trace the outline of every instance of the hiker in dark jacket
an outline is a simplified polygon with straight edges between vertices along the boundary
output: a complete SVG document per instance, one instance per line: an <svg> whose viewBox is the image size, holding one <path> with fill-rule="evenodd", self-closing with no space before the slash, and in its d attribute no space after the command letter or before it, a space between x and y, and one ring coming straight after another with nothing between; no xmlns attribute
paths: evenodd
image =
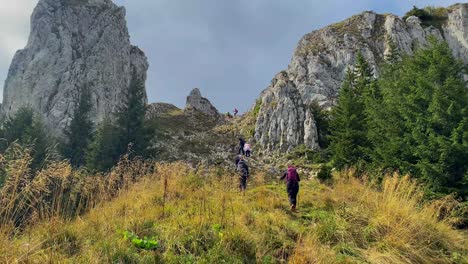
<svg viewBox="0 0 468 264"><path fill-rule="evenodd" d="M235 167L237 171L238 165L238 164L240 161L242 156L240 155L236 155L235 162Z"/></svg>
<svg viewBox="0 0 468 264"><path fill-rule="evenodd" d="M239 174L240 186L239 184L240 191L245 191L247 183L247 179L249 178L249 168L243 157L241 155L240 160L237 166L237 170L239 173Z"/></svg>
<svg viewBox="0 0 468 264"><path fill-rule="evenodd" d="M285 179L286 183L286 188L288 195L289 201L291 206L291 210L294 212L296 211L297 201L297 196L299 189L299 184L300 178L295 167L291 165L289 165L287 170L280 179L282 180Z"/></svg>
<svg viewBox="0 0 468 264"><path fill-rule="evenodd" d="M244 148L245 144L245 140L241 137L239 137L239 147L238 154L246 155L245 154Z"/></svg>

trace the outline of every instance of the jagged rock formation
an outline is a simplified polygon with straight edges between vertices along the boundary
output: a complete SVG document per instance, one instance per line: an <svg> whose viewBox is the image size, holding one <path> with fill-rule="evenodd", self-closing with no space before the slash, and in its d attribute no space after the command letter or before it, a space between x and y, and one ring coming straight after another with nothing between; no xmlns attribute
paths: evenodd
<svg viewBox="0 0 468 264"><path fill-rule="evenodd" d="M256 140L265 150L270 151L276 150L289 151L292 147L303 144L312 149L318 148L317 142L318 138L316 126L312 115L305 105L298 90L289 78L288 73L284 71L276 75L272 81L270 86L262 93L261 110L258 115L255 131Z"/></svg>
<svg viewBox="0 0 468 264"><path fill-rule="evenodd" d="M55 135L60 136L62 131L70 122L81 89L90 89L93 107L91 114L94 121L99 122L107 115L115 111L124 98L123 93L129 86L134 72L140 80L145 80L148 66L146 57L140 49L130 44L129 35L125 19L125 8L116 6L111 0L40 0L31 17L31 33L26 47L15 54L5 83L2 113L7 116L13 114L22 106L29 106L38 113L43 115L45 124Z"/></svg>
<svg viewBox="0 0 468 264"><path fill-rule="evenodd" d="M219 113L217 109L213 106L209 100L201 96L201 92L198 88L194 88L190 93L188 97L187 97L185 110L187 111L198 110L198 111L211 116L219 116Z"/></svg>
<svg viewBox="0 0 468 264"><path fill-rule="evenodd" d="M383 15L370 12L366 12L352 17L342 22L328 26L305 35L299 42L287 70L276 76L269 87L260 95L261 106L257 117L255 138L264 150L288 150L303 143L310 148L317 148L317 133L312 115L309 111L309 105L315 101L319 103L323 108L329 108L334 105L347 67L353 65L357 53L361 52L378 74L378 66L389 52L391 42L395 43L398 50L403 53L412 54L414 50L428 43L428 37L433 36L438 39L447 41L455 56L468 64L468 4L458 4L447 8L447 17L440 27L428 26L423 25L419 18L413 16L404 20L397 16L389 14Z"/></svg>

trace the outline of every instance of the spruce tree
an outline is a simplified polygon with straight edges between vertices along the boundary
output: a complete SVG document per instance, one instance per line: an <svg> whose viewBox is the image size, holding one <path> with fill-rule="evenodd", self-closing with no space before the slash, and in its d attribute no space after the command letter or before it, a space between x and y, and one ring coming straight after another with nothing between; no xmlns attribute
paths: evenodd
<svg viewBox="0 0 468 264"><path fill-rule="evenodd" d="M370 85L374 79L373 69L371 67L361 52L358 52L357 56L356 57L356 62L354 67L354 71L355 81L354 79L355 87L355 91L358 96L362 96L368 85Z"/></svg>
<svg viewBox="0 0 468 264"><path fill-rule="evenodd" d="M328 147L329 143L329 139L328 139L330 132L330 114L328 110L324 110L315 100L310 106L310 110L315 120L318 134L318 142L321 149L325 149Z"/></svg>
<svg viewBox="0 0 468 264"><path fill-rule="evenodd" d="M91 94L88 88L84 87L80 92L79 98L77 104L70 126L66 129L65 134L67 141L64 148L64 156L69 159L72 166L79 167L85 163L85 153L91 140L94 127L90 116L90 112L92 107L91 100Z"/></svg>
<svg viewBox="0 0 468 264"><path fill-rule="evenodd" d="M26 107L22 107L11 117L7 118L2 125L1 133L1 142L2 142L0 151L5 151L11 143L15 142L23 146L30 148L33 159L31 167L34 170L40 169L46 159L49 146L51 141L48 137L43 125L39 117L35 115L33 109Z"/></svg>
<svg viewBox="0 0 468 264"><path fill-rule="evenodd" d="M453 190L463 190L466 186L463 179L468 170L468 145L466 141L466 125L468 117L468 95L465 82L462 75L464 66L454 58L450 49L446 43L431 39L430 47L416 51L413 57L406 57L388 72L384 71L379 83L382 89L385 104L382 104L382 110L385 114L375 121L379 126L387 130L381 134L381 140L376 143L380 158L386 167L397 168L404 172L421 178L435 191L449 192Z"/></svg>
<svg viewBox="0 0 468 264"><path fill-rule="evenodd" d="M340 92L337 106L333 109L330 128L331 134L330 139L331 145L330 145L334 166L341 168L348 166L359 165L370 161L372 149L372 146L368 139L368 131L370 120L375 113L369 109L376 109L376 99L380 97L380 92L375 80L371 66L365 59L363 55L359 52L356 57L356 62L353 71L348 70Z"/></svg>
<svg viewBox="0 0 468 264"><path fill-rule="evenodd" d="M330 129L331 133L330 138L330 149L334 166L340 169L357 163L357 162L362 156L362 148L365 137L363 111L363 106L360 102L359 93L355 91L356 85L355 81L356 77L354 72L348 69L346 75L339 93L338 103L332 111L330 125Z"/></svg>
<svg viewBox="0 0 468 264"><path fill-rule="evenodd" d="M136 71L133 71L132 78L129 87L123 96L124 102L115 114L114 118L114 122L109 119L105 120L99 127L94 140L91 145L86 158L87 167L93 170L100 171L107 171L118 162L119 158L130 150L129 154L142 156L146 154L148 135L145 124L146 104L146 97L144 84L137 76Z"/></svg>
<svg viewBox="0 0 468 264"><path fill-rule="evenodd" d="M129 87L126 92L125 97L126 101L122 106L117 113L116 125L119 131L119 144L118 148L120 153L123 154L127 151L130 144L132 152L138 155L144 155L147 147L148 135L145 125L146 105L146 96L144 83L137 75L134 69Z"/></svg>
<svg viewBox="0 0 468 264"><path fill-rule="evenodd" d="M94 137L94 139L89 146L86 155L86 164L87 168L93 171L105 172L111 169L118 161L121 155L118 144L119 136L117 127L107 118L99 125Z"/></svg>
<svg viewBox="0 0 468 264"><path fill-rule="evenodd" d="M398 63L401 59L401 55L395 42L392 38L388 38L390 39L387 39L387 44L389 47L389 49L387 53L384 58L385 62L386 63L392 65Z"/></svg>

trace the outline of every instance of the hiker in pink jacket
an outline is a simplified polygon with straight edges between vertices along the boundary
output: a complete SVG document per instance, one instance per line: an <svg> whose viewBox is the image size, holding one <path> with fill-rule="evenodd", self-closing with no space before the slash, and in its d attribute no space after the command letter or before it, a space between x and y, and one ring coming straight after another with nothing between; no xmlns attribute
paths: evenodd
<svg viewBox="0 0 468 264"><path fill-rule="evenodd" d="M251 153L251 144L247 143L244 145L244 149L245 155L246 157L250 157Z"/></svg>
<svg viewBox="0 0 468 264"><path fill-rule="evenodd" d="M287 170L280 179L285 179L286 181L286 187L290 204L291 205L291 209L294 213L296 211L297 201L297 196L299 189L299 183L300 179L296 169L293 165L289 165Z"/></svg>

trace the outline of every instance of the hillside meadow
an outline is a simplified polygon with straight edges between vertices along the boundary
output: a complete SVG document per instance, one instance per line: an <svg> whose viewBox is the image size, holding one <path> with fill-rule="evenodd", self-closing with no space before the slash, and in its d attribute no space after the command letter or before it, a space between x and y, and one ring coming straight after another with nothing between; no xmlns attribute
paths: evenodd
<svg viewBox="0 0 468 264"><path fill-rule="evenodd" d="M16 159L9 159L5 167L9 177L1 191L0 263L311 263L464 263L468 262L466 232L452 228L458 220L450 215L457 202L449 197L429 202L422 201L423 193L415 182L404 176L387 174L379 188L365 178L356 179L352 171L334 173L332 182L322 183L315 179L304 179L301 183L297 213L290 212L283 183L261 171L254 171L248 183L248 190L243 194L238 191L236 174L222 169L201 167L193 168L183 163L155 163L124 159L109 173L92 175L73 170L67 162L52 163L33 176L28 168L28 153L17 148Z"/></svg>

